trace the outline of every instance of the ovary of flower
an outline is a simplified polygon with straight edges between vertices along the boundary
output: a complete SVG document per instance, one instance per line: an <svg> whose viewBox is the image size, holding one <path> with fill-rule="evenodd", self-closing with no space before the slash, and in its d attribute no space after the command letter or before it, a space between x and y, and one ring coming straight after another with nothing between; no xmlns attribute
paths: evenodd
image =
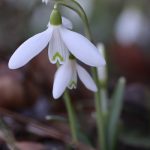
<svg viewBox="0 0 150 150"><path fill-rule="evenodd" d="M73 54L76 58L88 65L97 67L105 64L105 60L100 56L98 51L97 49L88 39L81 35L77 33L70 30L68 29L72 27L72 25L69 20L65 19L62 18L62 25L53 25L49 24L48 29L30 38L21 45L14 53L10 59L8 65L10 69L16 69L21 67L28 63L29 61L37 55L49 44L48 51L49 58L51 62L53 64L57 62L57 61L61 64L62 64L68 59L69 53L69 52ZM65 26L69 27L67 29Z"/></svg>
<svg viewBox="0 0 150 150"><path fill-rule="evenodd" d="M53 87L53 97L56 99L58 99L63 93L68 86L69 89L73 89L76 88L77 82L77 75L79 78L88 89L96 93L97 89L96 85L91 77L87 71L82 67L78 64L77 63L75 59L69 59L61 66L60 66L55 75L55 77Z"/></svg>

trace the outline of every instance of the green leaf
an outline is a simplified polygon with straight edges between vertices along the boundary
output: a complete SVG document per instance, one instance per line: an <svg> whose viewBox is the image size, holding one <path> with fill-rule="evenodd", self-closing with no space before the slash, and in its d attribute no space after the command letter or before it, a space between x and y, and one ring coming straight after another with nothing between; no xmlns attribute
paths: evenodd
<svg viewBox="0 0 150 150"><path fill-rule="evenodd" d="M16 147L15 143L16 141L14 136L12 132L7 125L3 119L4 118L0 118L0 130L2 139L5 140L6 143L10 149L15 150L20 150Z"/></svg>
<svg viewBox="0 0 150 150"><path fill-rule="evenodd" d="M124 131L126 132L121 134L119 140L120 138L121 142L125 143L127 145L134 147L142 148L146 149L150 149L150 135L142 135L142 133L137 133L140 131L135 132L135 131L130 132L132 131Z"/></svg>
<svg viewBox="0 0 150 150"><path fill-rule="evenodd" d="M108 119L107 126L108 124L107 131L107 135L108 145L108 149L111 150L115 149L117 137L117 133L119 125L119 118L121 113L123 102L123 95L125 87L125 78L121 77L118 81L117 85L112 97L112 102L110 108L110 110L108 115Z"/></svg>
<svg viewBox="0 0 150 150"><path fill-rule="evenodd" d="M47 115L46 118L46 120L51 121L65 122L67 122L67 120L63 117L55 115Z"/></svg>

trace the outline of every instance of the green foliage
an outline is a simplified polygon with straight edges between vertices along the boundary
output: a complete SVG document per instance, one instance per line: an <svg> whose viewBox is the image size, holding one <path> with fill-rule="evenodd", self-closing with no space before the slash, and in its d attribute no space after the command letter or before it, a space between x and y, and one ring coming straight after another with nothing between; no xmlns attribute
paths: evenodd
<svg viewBox="0 0 150 150"><path fill-rule="evenodd" d="M123 96L125 85L125 80L124 78L120 78L118 81L116 88L112 97L112 102L110 110L108 115L108 119L107 126L108 124L107 131L107 135L108 145L108 149L111 150L115 149L115 148L117 137L119 119L121 112L123 104Z"/></svg>

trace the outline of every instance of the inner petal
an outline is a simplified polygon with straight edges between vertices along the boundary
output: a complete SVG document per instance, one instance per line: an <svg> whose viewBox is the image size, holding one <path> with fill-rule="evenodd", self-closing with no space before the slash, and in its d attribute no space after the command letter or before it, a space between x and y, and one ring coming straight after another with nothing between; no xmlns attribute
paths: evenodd
<svg viewBox="0 0 150 150"><path fill-rule="evenodd" d="M63 64L66 60L67 58L68 60L69 52L62 39L59 31L59 28L55 28L57 29L54 29L52 37L49 44L48 53L50 61L50 62L54 64L58 62L59 64Z"/></svg>
<svg viewBox="0 0 150 150"><path fill-rule="evenodd" d="M76 65L74 61L72 61L72 65L73 71L72 77L69 83L68 88L71 89L76 89L77 87L77 73L75 65Z"/></svg>
<svg viewBox="0 0 150 150"><path fill-rule="evenodd" d="M75 74L74 72L71 80L68 86L69 89L76 89L77 87L77 73L75 71Z"/></svg>

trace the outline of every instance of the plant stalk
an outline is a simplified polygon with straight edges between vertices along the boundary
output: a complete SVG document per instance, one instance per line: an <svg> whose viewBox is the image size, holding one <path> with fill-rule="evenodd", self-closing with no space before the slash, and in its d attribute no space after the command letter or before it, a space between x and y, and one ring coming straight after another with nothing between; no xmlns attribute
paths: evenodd
<svg viewBox="0 0 150 150"><path fill-rule="evenodd" d="M76 144L78 142L77 138L77 134L76 119L74 113L74 111L72 105L70 96L67 90L66 90L63 97L64 98L66 107L68 114L69 121L71 133L72 135L73 144Z"/></svg>
<svg viewBox="0 0 150 150"><path fill-rule="evenodd" d="M96 68L93 68L92 71L94 80L96 83L98 88L98 92L97 92L94 94L95 100L96 117L97 124L98 136L98 147L102 150L106 150L106 136L105 132L106 134L105 123L106 119L104 118L104 114L102 110L102 104L103 106L102 102L103 104L101 97L100 92L99 88L100 89L99 81Z"/></svg>
<svg viewBox="0 0 150 150"><path fill-rule="evenodd" d="M95 93L95 100L96 118L97 123L98 137L98 142L100 146L99 146L101 150L106 150L106 146L105 129L104 125L105 123L105 119L103 117L103 113L101 109L102 108L101 103L102 105L102 101L100 97L100 88L99 81L96 68L93 68L92 71L93 76L94 80L96 83L98 88L98 92ZM82 20L84 24L84 28L86 37L91 41L92 41L92 38L89 25L88 19L84 10L78 2L74 0L71 1L73 3L69 4L70 1L65 0L57 0L55 4L57 8L58 5L62 5L71 9L77 13L80 17ZM70 103L67 95L65 93L64 97L65 97L66 104L68 108L68 112L70 117L70 123L73 137L76 142L77 137L75 133L76 130L73 122L75 122L75 120L73 119L71 119L73 114L69 107ZM74 119L74 116L73 117Z"/></svg>

